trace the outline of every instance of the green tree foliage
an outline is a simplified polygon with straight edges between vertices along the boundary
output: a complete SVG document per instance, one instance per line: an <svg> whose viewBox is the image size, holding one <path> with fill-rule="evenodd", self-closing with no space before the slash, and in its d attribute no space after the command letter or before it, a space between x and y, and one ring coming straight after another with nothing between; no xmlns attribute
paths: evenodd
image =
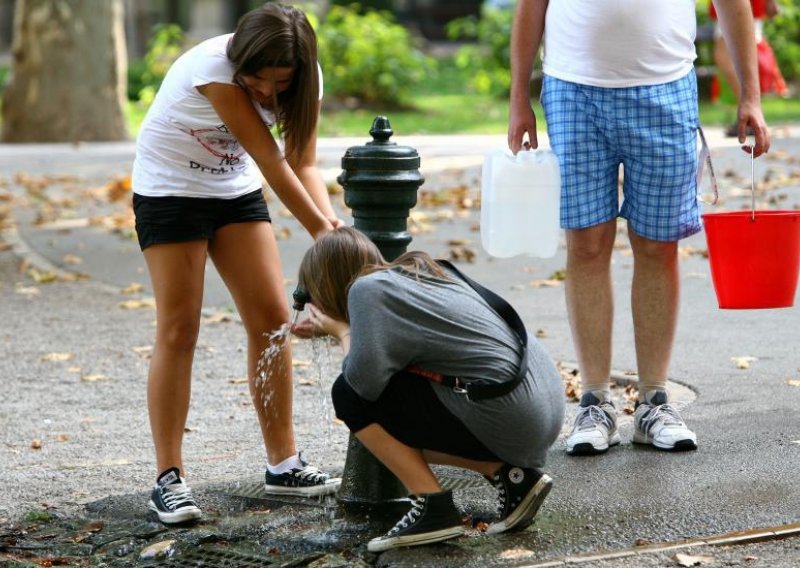
<svg viewBox="0 0 800 568"><path fill-rule="evenodd" d="M154 34L149 43L148 51L143 58L130 64L128 74L128 99L134 101L139 101L147 107L153 100L169 68L185 49L185 38L183 32L178 24L160 24L155 27Z"/></svg>
<svg viewBox="0 0 800 568"><path fill-rule="evenodd" d="M787 81L797 80L800 76L800 7L795 0L784 0L779 2L781 10L777 16L765 23L764 30L766 36L775 53L779 66Z"/></svg>
<svg viewBox="0 0 800 568"><path fill-rule="evenodd" d="M474 42L461 47L456 56L456 65L465 72L470 87L478 93L504 96L508 94L511 85L510 62L510 40L513 17L513 10L484 6L480 19L471 16L454 20L447 25L448 36L455 40L462 39Z"/></svg>
<svg viewBox="0 0 800 568"><path fill-rule="evenodd" d="M357 4L345 6L332 5L323 22L317 26L317 31L321 64L324 72L325 93L338 97L354 97L364 102L400 105L409 103L415 87L424 80L428 74L435 71L435 61L416 48L408 31L394 21L390 13L382 11L367 11L363 13Z"/></svg>

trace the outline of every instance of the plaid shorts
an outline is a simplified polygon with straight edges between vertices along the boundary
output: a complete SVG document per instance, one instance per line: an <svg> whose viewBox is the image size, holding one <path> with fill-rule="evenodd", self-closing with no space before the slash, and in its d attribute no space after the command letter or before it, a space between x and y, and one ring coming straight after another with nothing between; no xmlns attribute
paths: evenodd
<svg viewBox="0 0 800 568"><path fill-rule="evenodd" d="M619 216L627 219L630 227L638 235L656 241L675 241L701 231L700 210L696 194L698 109L696 77L693 71L681 79L663 84L622 88L606 88L582 85L545 76L541 101L545 111L551 147L559 159L562 179L561 224L564 229L581 229L604 223ZM624 168L623 201L620 209L618 184L620 163Z"/></svg>

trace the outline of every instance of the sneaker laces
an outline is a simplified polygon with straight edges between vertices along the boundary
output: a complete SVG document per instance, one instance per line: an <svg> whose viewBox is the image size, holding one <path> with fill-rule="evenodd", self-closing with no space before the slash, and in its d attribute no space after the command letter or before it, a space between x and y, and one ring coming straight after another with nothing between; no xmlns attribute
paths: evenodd
<svg viewBox="0 0 800 568"><path fill-rule="evenodd" d="M575 429L580 430L590 430L596 427L598 423L603 424L609 431L613 429L614 425L613 418L599 406L595 405L580 408L576 417Z"/></svg>
<svg viewBox="0 0 800 568"><path fill-rule="evenodd" d="M492 479L493 483L497 489L499 494L498 496L499 500L498 509L498 516L502 518L505 511L507 499L506 487L501 478L501 474L498 472Z"/></svg>
<svg viewBox="0 0 800 568"><path fill-rule="evenodd" d="M648 405L650 409L642 413L639 423L642 430L650 431L659 422L664 426L679 426L684 427L685 423L680 415L680 409L684 408L686 404L667 403L655 406Z"/></svg>
<svg viewBox="0 0 800 568"><path fill-rule="evenodd" d="M393 528L388 531L387 536L390 536L412 525L421 516L425 503L425 497L418 497L413 503L411 509L397 522Z"/></svg>
<svg viewBox="0 0 800 568"><path fill-rule="evenodd" d="M193 499L191 489L182 482L173 484L162 487L162 498L165 505L172 510L176 508L179 505L186 503L190 505L193 504Z"/></svg>
<svg viewBox="0 0 800 568"><path fill-rule="evenodd" d="M330 477L330 475L311 465L304 465L303 469L295 470L291 474L302 480L317 484L324 484Z"/></svg>

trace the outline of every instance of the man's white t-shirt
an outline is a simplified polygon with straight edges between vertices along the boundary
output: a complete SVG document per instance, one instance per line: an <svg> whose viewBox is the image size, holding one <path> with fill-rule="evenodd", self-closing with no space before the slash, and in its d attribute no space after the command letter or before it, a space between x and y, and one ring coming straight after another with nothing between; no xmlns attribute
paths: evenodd
<svg viewBox="0 0 800 568"><path fill-rule="evenodd" d="M179 57L170 68L145 118L138 135L132 177L133 192L146 196L180 196L230 199L259 189L263 186L257 166L222 121L207 98L198 91L196 87L211 83L233 84L234 67L226 55L226 49L232 33L209 39L195 46ZM275 116L253 99L254 107L266 125L271 126L275 121ZM320 97L322 92L322 76L320 71Z"/></svg>
<svg viewBox="0 0 800 568"><path fill-rule="evenodd" d="M545 21L543 70L545 74L567 81L586 85L615 88L659 84L676 80L684 76L692 69L696 54L694 43L696 32L695 0L549 0Z"/></svg>

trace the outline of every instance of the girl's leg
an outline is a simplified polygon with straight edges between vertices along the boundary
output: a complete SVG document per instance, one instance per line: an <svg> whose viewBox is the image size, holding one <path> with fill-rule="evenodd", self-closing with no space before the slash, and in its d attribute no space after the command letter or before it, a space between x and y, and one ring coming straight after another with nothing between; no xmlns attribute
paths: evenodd
<svg viewBox="0 0 800 568"><path fill-rule="evenodd" d="M390 435L383 427L376 423L372 423L354 434L359 441L385 466L400 480L410 493L417 495L441 492L441 488L436 478L428 465L422 451L406 445Z"/></svg>
<svg viewBox="0 0 800 568"><path fill-rule="evenodd" d="M265 221L230 223L217 230L209 248L210 256L231 293L246 330L248 341L248 376L250 380L250 392L260 425L269 463L275 465L296 453L292 420L292 384L291 351L287 335L273 333L289 322L289 312L278 250L271 224Z"/></svg>
<svg viewBox="0 0 800 568"><path fill-rule="evenodd" d="M474 471L488 477L492 477L504 463L497 461L480 461L462 457L429 450L423 450L424 459L431 464L445 465L457 467Z"/></svg>
<svg viewBox="0 0 800 568"><path fill-rule="evenodd" d="M144 254L151 278L156 302L157 324L155 346L150 364L147 395L149 416L156 453L157 471L161 473L172 467L177 467L184 474L181 451L183 434L189 407L191 371L194 351L199 329L200 312L202 303L207 240L153 245L146 248Z"/></svg>

